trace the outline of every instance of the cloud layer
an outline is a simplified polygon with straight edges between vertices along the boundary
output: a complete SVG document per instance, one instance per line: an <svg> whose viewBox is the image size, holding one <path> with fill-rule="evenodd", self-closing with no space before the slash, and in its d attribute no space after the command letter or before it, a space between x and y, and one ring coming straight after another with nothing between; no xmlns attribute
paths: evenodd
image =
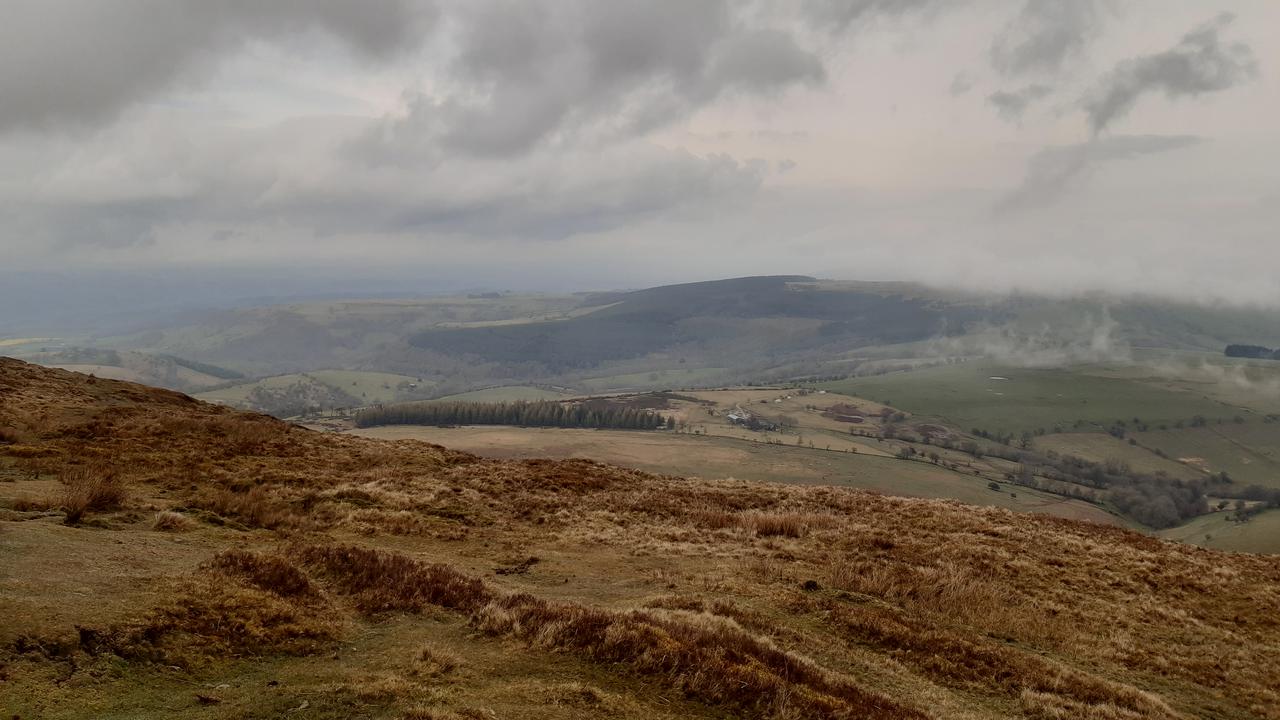
<svg viewBox="0 0 1280 720"><path fill-rule="evenodd" d="M7 7L0 45L0 271L91 269L95 272L179 268L195 274L316 269L316 277L472 278L473 286L506 283L603 287L771 272L925 280L983 287L1128 288L1280 303L1274 233L1280 184L1268 159L1280 153L1280 132L1265 120L1280 115L1280 50L1266 30L1280 22L1280 7L1255 0L1223 0L1212 7L1145 0L1016 1L879 0L779 2L401 0L162 1L24 0ZM1197 236L1214 236L1217 254L1198 254ZM1114 253L1107 273L1095 268L1098 246Z"/></svg>

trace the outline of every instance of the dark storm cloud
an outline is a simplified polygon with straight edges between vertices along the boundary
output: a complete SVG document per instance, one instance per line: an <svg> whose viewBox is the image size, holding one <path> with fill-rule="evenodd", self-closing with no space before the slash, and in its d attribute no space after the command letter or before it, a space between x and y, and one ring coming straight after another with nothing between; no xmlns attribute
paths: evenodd
<svg viewBox="0 0 1280 720"><path fill-rule="evenodd" d="M435 134L443 147L477 155L501 156L526 152L540 142L561 139L570 132L592 135L635 136L667 124L728 93L770 94L798 84L819 84L826 76L821 60L783 29L752 24L735 15L725 2L670 2L658 4L637 0L603 3L581 0L547 5L484 3L466 6L457 15L459 53L453 62L458 90L443 97L415 99L402 123L418 139ZM405 129L385 129L383 137L404 136Z"/></svg>
<svg viewBox="0 0 1280 720"><path fill-rule="evenodd" d="M428 1L380 0L356 3L339 0L208 1L204 0L123 0L115 3L96 0L30 0L5 4L3 21L0 25L0 130L45 128L51 125L91 123L109 118L132 103L207 72L222 56L251 40L272 39L318 32L333 36L358 53L372 58L385 57L420 41L424 28L434 14Z"/></svg>
<svg viewBox="0 0 1280 720"><path fill-rule="evenodd" d="M1081 144L1043 149L1031 158L1023 183L999 203L995 211L999 214L1048 206L1054 203L1080 181L1103 165L1114 161L1165 152L1194 145L1203 142L1202 138L1191 136L1164 136L1143 135L1139 136L1118 136L1096 139Z"/></svg>
<svg viewBox="0 0 1280 720"><path fill-rule="evenodd" d="M1235 15L1223 13L1184 36L1176 46L1164 52L1124 60L1108 73L1082 104L1094 133L1100 132L1116 119L1128 113L1145 93L1162 92L1169 98L1197 95L1225 90L1257 76L1257 65L1250 47L1242 43L1223 43L1219 33L1232 23Z"/></svg>
<svg viewBox="0 0 1280 720"><path fill-rule="evenodd" d="M1096 0L1027 0L1018 15L999 32L993 41L990 52L992 65L1001 73L1012 76L1035 71L1052 73L1058 71L1065 61L1079 54L1100 29L1101 13Z"/></svg>
<svg viewBox="0 0 1280 720"><path fill-rule="evenodd" d="M1006 121L1015 122L1020 120L1028 107L1039 100L1047 96L1052 92L1052 88L1039 84L1032 84L1014 91L998 91L988 96L987 101L995 107L999 116Z"/></svg>

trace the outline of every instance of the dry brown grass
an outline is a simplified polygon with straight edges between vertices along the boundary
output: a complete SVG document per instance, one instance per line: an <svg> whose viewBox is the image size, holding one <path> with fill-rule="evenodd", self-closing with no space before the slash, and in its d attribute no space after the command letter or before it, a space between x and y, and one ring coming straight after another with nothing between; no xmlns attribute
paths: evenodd
<svg viewBox="0 0 1280 720"><path fill-rule="evenodd" d="M404 556L351 545L309 545L294 547L289 554L334 585L339 592L351 596L362 613L376 613L394 610L419 611L431 605L470 613L490 601L494 594L482 581L465 575L444 564L423 564Z"/></svg>
<svg viewBox="0 0 1280 720"><path fill-rule="evenodd" d="M256 486L247 490L237 491L220 487L209 489L195 496L189 503L191 507L207 510L225 518L233 519L249 527L272 529L301 526L307 524L306 518L296 513L291 505L267 487Z"/></svg>
<svg viewBox="0 0 1280 720"><path fill-rule="evenodd" d="M455 654L425 645L415 657L411 674L416 676L439 677L452 673L463 663Z"/></svg>
<svg viewBox="0 0 1280 720"><path fill-rule="evenodd" d="M185 515L178 512L167 510L161 510L156 513L152 522L152 529L157 531L166 532L182 532L190 530L195 527L195 522Z"/></svg>
<svg viewBox="0 0 1280 720"><path fill-rule="evenodd" d="M102 630L80 628L80 649L91 654L109 652L125 658L155 661L173 665L196 666L211 658L279 654L306 655L330 646L343 632L345 624L340 615L304 574L281 557L234 550L221 553L193 575L176 583L166 601L148 611L142 619Z"/></svg>
<svg viewBox="0 0 1280 720"><path fill-rule="evenodd" d="M764 717L834 717L925 718L926 714L857 685L744 631L737 624L708 616L697 618L660 615L643 611L617 612L568 603L546 601L527 594L502 594L444 564L423 564L401 555L353 546L310 546L296 547L289 553L314 569L340 592L352 596L363 613L375 613L390 610L420 611L432 605L468 613L481 633L518 637L539 648L570 652L605 666L621 664L638 673L663 678L690 697Z"/></svg>
<svg viewBox="0 0 1280 720"><path fill-rule="evenodd" d="M1275 558L1224 554L1173 545L1125 530L942 502L889 497L842 489L664 477L582 461L521 463L483 460L419 442L385 442L307 432L137 386L0 362L0 425L18 428L24 444L0 446L0 460L19 470L8 505L64 467L123 467L138 507L202 508L191 515L216 525L191 538L159 537L127 512L113 520L103 559L155 551L189 553L185 573L205 560L205 549L237 546L180 581L158 579L156 607L131 606L129 617L81 644L133 658L181 660L328 651L351 625L391 622L434 628L438 624L395 615L445 607L498 638L449 636L445 644L467 669L432 677L433 662L411 659L428 636L396 649L394 667L359 667L377 699L401 693L397 672L465 694L499 651L530 665L551 658L599 676L612 693L640 689L693 698L720 714L790 717L877 716L923 708L939 716L1131 719L1164 717L1279 718L1280 565ZM18 598L25 613L52 628L117 598L33 592ZM476 696L439 703L412 692L387 702L439 714L489 702ZM86 536L28 514L9 514L27 535L84 541ZM535 554L544 560L528 572L480 579L460 567L492 569ZM48 577L26 566L5 592L26 593ZM278 529L307 544L265 551L253 545L280 542L276 534L241 531L260 527ZM102 588L119 565L74 564ZM522 681L504 677L485 687L513 700ZM345 544L367 536L393 553Z"/></svg>
<svg viewBox="0 0 1280 720"><path fill-rule="evenodd" d="M129 496L125 482L114 468L106 464L94 463L81 466L65 466L58 477L64 487L59 497L59 504L64 509L66 524L78 524L87 513L121 509Z"/></svg>

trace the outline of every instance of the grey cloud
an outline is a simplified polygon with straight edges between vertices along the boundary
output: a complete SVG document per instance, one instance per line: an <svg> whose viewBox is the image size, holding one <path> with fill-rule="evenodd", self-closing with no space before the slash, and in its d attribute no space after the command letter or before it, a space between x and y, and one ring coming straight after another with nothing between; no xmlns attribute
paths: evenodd
<svg viewBox="0 0 1280 720"><path fill-rule="evenodd" d="M1251 49L1243 43L1224 44L1219 34L1235 19L1233 14L1223 13L1184 36L1176 46L1164 52L1128 59L1118 64L1082 103L1094 134L1100 132L1116 119L1128 113L1143 94L1161 91L1168 97L1194 96L1228 89L1257 75L1257 65Z"/></svg>
<svg viewBox="0 0 1280 720"><path fill-rule="evenodd" d="M993 40L990 51L992 65L1003 74L1012 76L1034 71L1057 72L1067 60L1078 55L1099 31L1103 14L1096 0L1027 0L1018 15L1009 22Z"/></svg>
<svg viewBox="0 0 1280 720"><path fill-rule="evenodd" d="M207 135L201 143L189 143L181 129L169 129L161 117L142 129L117 128L94 137L92 146L67 157L60 166L35 170L31 180L43 187L39 203L22 197L0 197L0 216L6 219L0 245L21 232L22 241L65 252L72 248L122 249L164 245L173 233L190 235L202 227L206 239L216 233L224 245L245 237L276 237L282 247L301 242L298 237L349 238L365 235L556 240L665 216L711 211L750 197L760 186L766 167L720 155L701 156L633 141L576 150L564 148L498 160L461 156L437 158L436 162L370 163L349 151L349 137L367 132L359 121L321 119L298 121L270 129ZM49 156L66 139L48 138ZM167 174L164 184L154 182L157 167ZM95 168L114 168L108 175L95 175ZM70 185L49 178L73 178ZM206 242L211 253L222 252Z"/></svg>
<svg viewBox="0 0 1280 720"><path fill-rule="evenodd" d="M469 5L454 18L461 28L453 66L463 83L455 92L415 100L404 117L392 120L401 127L381 130L379 138L414 134L416 143L483 156L506 156L527 152L540 143L571 143L599 137L625 138L640 135L678 119L728 93L771 94L799 84L818 84L826 77L821 60L782 28L756 25L749 18L736 16L725 2L665 3L657 13L652 3L635 0L606 3L576 0L549 5L479 3Z"/></svg>
<svg viewBox="0 0 1280 720"><path fill-rule="evenodd" d="M342 0L304 0L207 2L203 0L137 0L110 3L93 0L43 0L6 5L0 38L0 131L88 123L107 119L137 101L207 72L227 52L255 39L276 39L319 32L335 37L365 57L384 57L421 40L424 25L434 16L431 4L409 0L374 0L368 3L349 3Z"/></svg>
<svg viewBox="0 0 1280 720"><path fill-rule="evenodd" d="M913 13L930 11L947 5L946 0L808 0L804 5L805 14L814 25L835 33L842 32L859 22L873 20L880 16L897 17Z"/></svg>
<svg viewBox="0 0 1280 720"><path fill-rule="evenodd" d="M1006 121L1015 122L1020 120L1028 107L1039 100L1051 94L1052 88L1039 84L1032 84L1014 91L998 91L988 96L987 101L996 108L998 115Z"/></svg>
<svg viewBox="0 0 1280 720"><path fill-rule="evenodd" d="M1034 155L1029 162L1027 173L1021 185L1003 199L996 208L998 214L1042 207L1052 204L1076 184L1108 162L1169 151L1194 145L1203 142L1201 138L1190 136L1164 136L1142 135L1138 136L1117 136L1093 140L1075 145L1047 148Z"/></svg>
<svg viewBox="0 0 1280 720"><path fill-rule="evenodd" d="M973 80L968 74L962 71L955 75L949 87L949 93L953 96L959 96L968 93L973 87Z"/></svg>

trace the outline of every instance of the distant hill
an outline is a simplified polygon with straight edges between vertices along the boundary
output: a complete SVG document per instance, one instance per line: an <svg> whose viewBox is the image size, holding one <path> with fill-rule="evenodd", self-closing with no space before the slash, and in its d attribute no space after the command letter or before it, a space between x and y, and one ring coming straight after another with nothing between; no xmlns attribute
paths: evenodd
<svg viewBox="0 0 1280 720"><path fill-rule="evenodd" d="M188 314L182 323L156 326L124 336L65 339L65 343L155 358L155 368L129 366L122 376L188 390L211 389L229 398L246 397L253 389L233 390L234 374L244 374L246 385L264 378L331 370L392 374L414 378L414 397L451 395L482 388L529 385L590 393L866 375L960 358L987 357L1009 365L1057 365L1127 359L1135 348L1221 355L1223 346L1245 337L1271 347L1280 346L1280 313L1256 309L1101 296L1054 298L1029 294L992 296L893 282L850 282L781 275L698 282L636 290L554 295L475 293L453 297L321 300ZM289 397L338 399L339 394L303 388L273 388ZM348 381L342 391L372 401L370 392L351 393ZM53 365L67 362L27 355Z"/></svg>
<svg viewBox="0 0 1280 720"><path fill-rule="evenodd" d="M832 290L823 288L814 278L799 276L754 277L666 286L617 295L596 311L566 320L503 326L426 330L409 338L413 346L442 353L470 355L489 362L538 364L549 374L592 368L602 363L687 348L705 356L747 345L753 350L779 356L796 355L830 344L842 347L909 342L942 335L961 334L972 321L992 319L993 315L980 309L905 296L895 292ZM772 338L765 327L789 325Z"/></svg>

